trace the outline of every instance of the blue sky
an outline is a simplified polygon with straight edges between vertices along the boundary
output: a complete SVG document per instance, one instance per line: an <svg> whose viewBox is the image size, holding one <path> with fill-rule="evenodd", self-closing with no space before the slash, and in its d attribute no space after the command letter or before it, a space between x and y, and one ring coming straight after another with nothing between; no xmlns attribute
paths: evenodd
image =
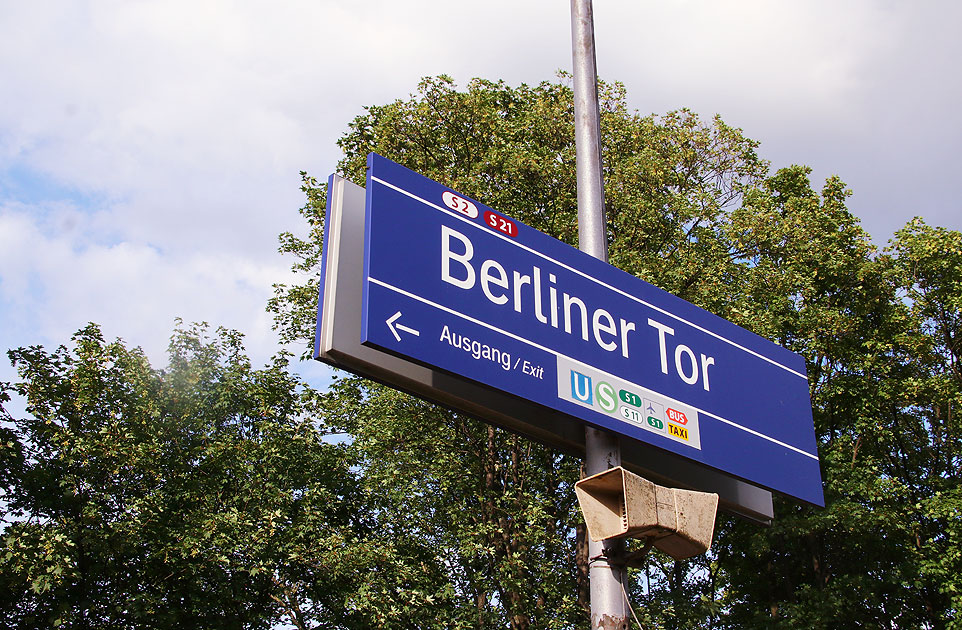
<svg viewBox="0 0 962 630"><path fill-rule="evenodd" d="M503 79L513 85L549 80L570 65L569 2L336 1L245 2L113 1L42 1L0 4L0 302L0 347L61 344L89 320L102 323L106 334L142 346L160 367L175 317L235 328L246 334L253 360L263 363L278 347L264 308L274 282L289 281L289 262L275 253L278 232L301 229L299 170L326 178L341 155L334 142L364 107L412 94L420 77L446 73L463 85L472 77ZM956 187L960 165L962 80L955 64L962 54L956 31L962 20L962 5L947 1L912 3L873 1L783 3L764 0L702 0L614 1L595 3L599 75L626 84L631 106L647 114L688 107L708 118L716 113L762 143L759 153L776 167L797 163L811 165L816 183L838 173L854 191L849 206L880 245L915 214L952 229L962 229ZM0 381L15 378L5 361L0 363ZM303 367L312 378L321 378L320 368Z"/></svg>

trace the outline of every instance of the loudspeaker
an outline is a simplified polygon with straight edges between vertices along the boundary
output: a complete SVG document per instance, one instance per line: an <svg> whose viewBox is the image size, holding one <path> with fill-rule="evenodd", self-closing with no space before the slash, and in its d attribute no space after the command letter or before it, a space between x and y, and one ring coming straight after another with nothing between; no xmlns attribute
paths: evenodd
<svg viewBox="0 0 962 630"><path fill-rule="evenodd" d="M576 482L576 493L591 539L597 541L608 539L631 537L651 540L654 546L678 561L707 551L711 544L719 495L714 494L660 486L620 467L616 467Z"/></svg>

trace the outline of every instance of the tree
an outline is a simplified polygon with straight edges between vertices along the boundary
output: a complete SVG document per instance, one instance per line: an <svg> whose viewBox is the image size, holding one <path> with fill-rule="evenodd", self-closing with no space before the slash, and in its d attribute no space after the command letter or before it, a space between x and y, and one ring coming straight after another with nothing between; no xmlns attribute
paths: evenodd
<svg viewBox="0 0 962 630"><path fill-rule="evenodd" d="M889 251L881 255L844 204L850 191L834 176L816 193L806 167L793 166L770 173L754 142L718 118L706 123L685 109L658 117L629 112L621 85L600 85L610 260L617 266L806 356L828 507L822 511L777 499L775 524L770 530L722 517L713 553L681 564L656 554L634 575L634 599L648 604L644 616L656 627L939 627L958 622L959 498L957 441L959 282L958 234L914 223L898 234ZM570 491L579 463L541 446L350 376L329 395L328 402L362 463L362 481L390 498L380 518L401 530L414 528L444 551L456 618L463 624L575 628L584 624L585 559L580 517L572 511ZM460 92L447 77L426 79L409 99L367 108L338 143L346 153L337 171L363 185L365 153L377 152L572 244L576 235L572 97L564 76L560 82L511 88L502 83L476 80ZM297 256L303 284L278 287L269 307L285 340L312 340L326 187L304 174L309 236L282 235L282 252Z"/></svg>
<svg viewBox="0 0 962 630"><path fill-rule="evenodd" d="M525 627L576 627L586 623L587 569L583 524L575 509L572 489L581 462L518 437L350 377L332 395L332 406L342 409L342 429L351 433L364 467L364 480L396 500L392 511L381 518L396 518L410 526L410 514L422 515L417 527L432 537L450 560L450 580L462 604L465 624ZM565 85L547 83L510 89L503 84L476 80L461 93L444 77L422 82L419 97L374 108L355 120L340 143L347 153L338 170L363 184L365 153L376 151L570 242L577 240L572 95ZM608 194L613 258L628 269L699 302L724 303L711 288L721 286L733 263L706 254L704 246L727 237L713 225L719 212L736 204L742 189L761 179L767 168L755 155L755 144L718 120L707 126L689 112L676 112L658 121L627 112L624 89L616 85L603 87L603 133L606 143L619 148L605 164L609 177L619 178ZM282 250L301 258L295 268L306 276L303 286L279 287L271 306L284 339L312 339L316 275L323 221L324 187L305 175L304 189L309 201L303 210L312 231L308 239L282 234ZM637 170L643 155L649 159L647 169ZM415 488L432 488L425 497Z"/></svg>
<svg viewBox="0 0 962 630"><path fill-rule="evenodd" d="M2 488L5 508L0 555L0 626L13 628L42 627L93 628L189 627L262 628L284 623L300 628L372 628L381 612L369 606L364 591L388 583L395 598L410 598L425 581L437 582L430 570L420 570L408 580L410 589L398 588L403 572L421 557L434 558L425 546L380 537L366 498L359 492L345 446L326 439L319 398L287 371L287 359L281 354L263 369L252 369L237 332L219 329L212 334L204 324L176 330L171 340L167 370L153 370L141 350L107 340L93 323L74 335L72 345L48 352L41 347L19 348L8 353L24 382L11 388L27 400L28 418L13 418L3 412ZM410 615L396 614L403 627L412 627ZM0 389L0 402L9 401L10 385ZM371 578L375 566L382 574Z"/></svg>
<svg viewBox="0 0 962 630"><path fill-rule="evenodd" d="M958 414L962 397L962 232L927 226L920 218L915 218L896 234L889 247L888 271L907 310L907 325L900 338L901 360L913 371L897 394L898 408L906 426L894 461L911 489L912 524L908 533L913 538L921 569L920 581L927 586L926 605L935 610L946 610L947 627L962 628L962 434Z"/></svg>

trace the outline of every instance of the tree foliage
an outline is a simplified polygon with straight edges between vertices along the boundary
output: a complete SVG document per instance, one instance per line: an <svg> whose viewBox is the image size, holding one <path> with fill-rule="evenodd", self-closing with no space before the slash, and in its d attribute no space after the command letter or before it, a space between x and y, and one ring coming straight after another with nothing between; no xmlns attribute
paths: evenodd
<svg viewBox="0 0 962 630"><path fill-rule="evenodd" d="M418 557L434 558L430 550L407 537L384 538L358 487L344 446L326 440L319 398L289 373L283 354L263 369L253 369L244 353L239 333L220 329L212 334L205 326L179 327L171 338L168 369L154 371L141 351L105 339L97 326L91 324L74 335L72 344L49 352L40 347L19 348L8 353L23 381L12 389L26 399L29 418L5 417L2 468L5 510L0 555L0 623L4 627L131 628L180 627L266 628L282 623L301 628L372 628L393 600L414 600L423 610L422 585L433 588L437 576L417 566ZM401 605L394 618L409 621ZM9 388L4 388L0 402L9 400Z"/></svg>
<svg viewBox="0 0 962 630"><path fill-rule="evenodd" d="M464 417L419 403L404 404L405 397L358 379L345 379L339 392L352 387L353 397L342 397L346 430L355 436L354 446L369 465L364 479L397 497L396 513L442 514L429 531L443 539L460 597L478 608L476 623L515 627L571 627L586 624L587 564L583 525L575 508L572 487L581 466L578 461ZM363 184L366 153L376 151L571 243L578 239L571 89L557 82L513 89L501 83L475 81L462 93L445 77L422 82L419 97L376 107L356 119L340 143L346 154L338 169L351 179ZM603 86L603 132L606 143L619 148L606 162L608 177L619 184L607 189L613 261L696 302L723 302L711 287L721 287L732 266L713 259L704 249L710 239L725 239L715 224L718 213L735 205L743 188L761 179L768 167L755 154L755 144L718 120L707 126L690 112L676 112L659 121L628 112L622 86ZM286 339L310 339L313 322L305 320L316 288L309 279L302 287L280 287L271 305ZM305 176L308 204L303 211L313 229L306 241L282 234L282 250L302 258L297 269L316 276L324 188ZM415 487L432 487L433 507L420 502ZM398 432L417 447L401 448L391 439ZM372 415L367 411L370 400L391 400Z"/></svg>
<svg viewBox="0 0 962 630"><path fill-rule="evenodd" d="M775 525L767 529L722 517L711 555L681 564L655 554L634 576L633 599L643 604L645 618L655 627L959 627L960 511L958 430L960 281L959 233L912 222L880 253L845 205L850 191L834 176L815 191L805 166L791 166L772 173L753 142L718 118L706 122L685 109L658 117L629 112L621 85L600 86L609 250L611 263L806 356L828 507L818 510L777 499ZM330 396L365 465L363 478L394 498L393 515L415 511L443 518L418 523L450 553L451 583L488 626L579 627L583 623L585 558L560 544L578 547L580 520L566 495L577 475L578 464L545 448L349 376ZM563 75L561 81L511 88L502 83L476 80L460 91L446 76L424 80L411 98L366 109L340 141L345 154L338 171L363 185L365 154L373 150L572 244L577 240L572 95ZM310 339L316 283L277 288L270 306L286 339ZM315 277L326 188L305 175L309 238L282 235L282 252L300 256L299 270ZM416 488L430 487L435 506L425 506ZM537 606L552 600L555 616L545 618ZM504 561L513 549L521 550L516 565ZM517 518L536 515L520 529ZM578 591L578 602L560 599ZM495 539L508 543L499 555Z"/></svg>

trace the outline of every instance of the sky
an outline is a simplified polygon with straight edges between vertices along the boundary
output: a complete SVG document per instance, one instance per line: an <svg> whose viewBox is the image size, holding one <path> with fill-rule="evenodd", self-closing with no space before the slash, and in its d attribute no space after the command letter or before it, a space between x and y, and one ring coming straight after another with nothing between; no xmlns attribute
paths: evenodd
<svg viewBox="0 0 962 630"><path fill-rule="evenodd" d="M163 367L175 317L240 330L255 364L263 364L280 347L265 306L275 282L291 282L291 262L276 252L279 232L306 233L297 209L303 205L299 171L325 179L341 156L335 142L364 107L410 96L421 77L448 74L463 87L473 76L534 85L571 69L570 5L560 0L258 1L177 0L0 2L0 350L39 343L52 350L91 320L102 325L105 335L144 348L155 367ZM962 2L864 0L788 2L769 0L598 0L594 7L599 77L626 84L630 106L645 115L686 107L707 118L716 114L762 143L758 152L776 168L806 163L818 188L829 175L839 175L854 192L848 205L880 247L914 215L932 224L962 230L957 191L962 161L962 73L958 69ZM309 362L297 368L311 383L324 381L326 370ZM0 381L17 378L3 358Z"/></svg>

